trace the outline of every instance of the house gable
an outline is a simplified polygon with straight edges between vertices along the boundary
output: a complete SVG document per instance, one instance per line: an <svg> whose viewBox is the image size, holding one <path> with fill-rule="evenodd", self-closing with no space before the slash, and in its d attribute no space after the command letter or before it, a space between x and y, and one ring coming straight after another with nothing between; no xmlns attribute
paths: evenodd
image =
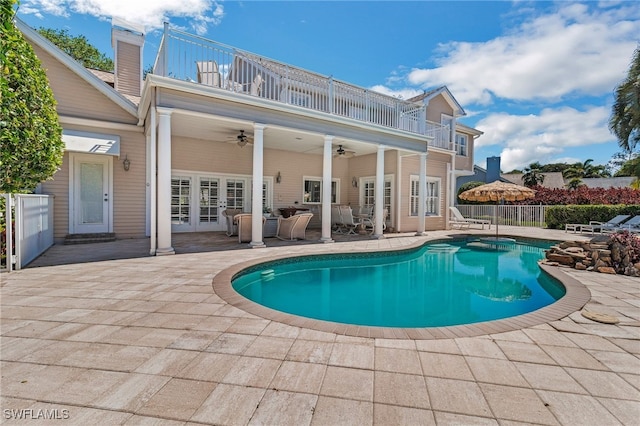
<svg viewBox="0 0 640 426"><path fill-rule="evenodd" d="M15 20L17 25L32 46L36 55L40 60L45 70L55 97L58 103L57 108L59 115L117 122L120 123L133 124L137 123L137 107L129 100L116 91L35 31L19 20Z"/></svg>

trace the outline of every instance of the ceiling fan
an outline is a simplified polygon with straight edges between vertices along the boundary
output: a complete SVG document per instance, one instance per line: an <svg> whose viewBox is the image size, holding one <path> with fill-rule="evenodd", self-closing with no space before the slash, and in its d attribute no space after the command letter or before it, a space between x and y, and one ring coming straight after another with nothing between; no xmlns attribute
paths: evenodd
<svg viewBox="0 0 640 426"><path fill-rule="evenodd" d="M244 134L244 130L240 130L240 134L236 137L238 146L243 147L248 143L250 143L249 137Z"/></svg>
<svg viewBox="0 0 640 426"><path fill-rule="evenodd" d="M355 152L350 150L344 150L343 145L339 145L334 156L335 157L352 158L355 154Z"/></svg>

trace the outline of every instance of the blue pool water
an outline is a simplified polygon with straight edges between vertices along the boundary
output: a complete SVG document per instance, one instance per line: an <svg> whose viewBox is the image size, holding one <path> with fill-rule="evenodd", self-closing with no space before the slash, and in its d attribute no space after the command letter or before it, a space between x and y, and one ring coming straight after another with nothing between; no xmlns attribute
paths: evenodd
<svg viewBox="0 0 640 426"><path fill-rule="evenodd" d="M544 249L549 248L551 243L486 244L479 241L430 243L417 249L394 252L308 256L260 264L241 272L232 281L233 288L243 296L255 302L280 311L305 317L342 323L371 326L400 327L428 327L458 325L499 319L523 314L551 304L564 295L565 289L560 283L540 270L536 262L544 257Z"/></svg>

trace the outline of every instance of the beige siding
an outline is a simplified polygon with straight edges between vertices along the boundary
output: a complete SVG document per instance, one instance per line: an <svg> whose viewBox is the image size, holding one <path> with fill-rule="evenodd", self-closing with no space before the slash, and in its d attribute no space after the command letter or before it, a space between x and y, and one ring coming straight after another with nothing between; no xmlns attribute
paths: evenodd
<svg viewBox="0 0 640 426"><path fill-rule="evenodd" d="M117 62L116 87L120 92L134 96L140 96L141 80L140 47L121 41L117 41Z"/></svg>
<svg viewBox="0 0 640 426"><path fill-rule="evenodd" d="M114 231L118 238L136 238L145 236L146 226L146 142L143 133L120 132L121 142L120 150L121 156L113 158L113 215ZM129 171L124 170L122 161L126 156L131 162Z"/></svg>
<svg viewBox="0 0 640 426"><path fill-rule="evenodd" d="M69 232L69 153L65 152L63 158L63 163L53 177L53 179L42 183L41 187L42 193L47 194L54 195L54 239L58 241L62 240Z"/></svg>
<svg viewBox="0 0 640 426"><path fill-rule="evenodd" d="M120 132L121 158L114 157L112 174L113 184L113 230L118 238L136 238L145 236L146 218L146 185L145 140L142 133ZM65 152L62 165L52 180L42 183L42 193L55 195L54 208L54 237L58 242L69 233L70 226L69 221L70 204L69 191L69 166L70 152ZM130 170L125 172L122 163L125 153L131 162ZM99 132L100 129L81 127L77 127L73 129L91 132Z"/></svg>
<svg viewBox="0 0 640 426"><path fill-rule="evenodd" d="M451 116L453 115L453 110L451 107L441 94L430 101L428 106L427 113L427 120L438 123L442 122L441 121L441 115L444 114Z"/></svg>
<svg viewBox="0 0 640 426"><path fill-rule="evenodd" d="M37 46L34 46L34 50L46 72L57 103L57 110L60 115L111 121L121 123L137 124L137 119L112 101L56 59Z"/></svg>
<svg viewBox="0 0 640 426"><path fill-rule="evenodd" d="M417 216L410 216L410 189L411 176L418 176L420 165L418 156L411 156L407 157L403 157L401 167L401 181L399 199L401 204L400 215L400 232L409 232L417 230L418 220ZM445 229L446 198L446 194L448 186L447 175L447 163L450 156L445 154L433 153L429 153L427 161L427 176L440 178L440 216L430 217L426 218L425 227L427 231L432 230Z"/></svg>
<svg viewBox="0 0 640 426"><path fill-rule="evenodd" d="M466 170L473 171L473 159L474 139L473 135L464 133L463 134L467 134L467 156L456 155L456 170ZM457 133L461 133L463 132L459 132Z"/></svg>

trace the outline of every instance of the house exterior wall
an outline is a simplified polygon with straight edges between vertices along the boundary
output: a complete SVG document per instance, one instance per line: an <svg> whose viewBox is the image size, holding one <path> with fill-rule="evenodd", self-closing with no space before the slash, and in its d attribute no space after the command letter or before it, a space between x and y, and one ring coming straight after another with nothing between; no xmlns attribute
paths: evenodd
<svg viewBox="0 0 640 426"><path fill-rule="evenodd" d="M34 50L47 74L57 105L58 114L62 116L77 117L121 123L136 124L137 119L117 105L60 62L36 45L33 45Z"/></svg>
<svg viewBox="0 0 640 426"><path fill-rule="evenodd" d="M446 221L446 195L448 186L447 173L447 165L450 161L450 155L433 152L429 152L427 159L427 179L435 178L440 180L439 216L429 216L425 218L425 228L427 231L432 230L445 229ZM399 232L409 232L417 230L419 217L410 215L410 206L411 176L419 177L419 167L420 169L419 155L405 156L401 159L400 188L399 201L400 199L400 223Z"/></svg>
<svg viewBox="0 0 640 426"><path fill-rule="evenodd" d="M118 238L137 238L145 236L146 216L146 167L145 140L142 133L128 132L116 132L109 129L106 133L103 129L77 126L69 129L97 133L119 134L120 138L121 157L113 157L113 167L111 171L113 186L113 191L111 195L113 203L113 230ZM54 195L54 240L61 241L70 231L69 215L70 211L70 194L69 177L71 152L65 151L62 165L50 181L44 182L41 186L41 193ZM124 170L122 163L125 153L131 164L129 172Z"/></svg>
<svg viewBox="0 0 640 426"><path fill-rule="evenodd" d="M453 117L453 110L452 108L442 95L440 95L430 100L427 110L427 120L437 123L441 123L441 119L442 113Z"/></svg>

